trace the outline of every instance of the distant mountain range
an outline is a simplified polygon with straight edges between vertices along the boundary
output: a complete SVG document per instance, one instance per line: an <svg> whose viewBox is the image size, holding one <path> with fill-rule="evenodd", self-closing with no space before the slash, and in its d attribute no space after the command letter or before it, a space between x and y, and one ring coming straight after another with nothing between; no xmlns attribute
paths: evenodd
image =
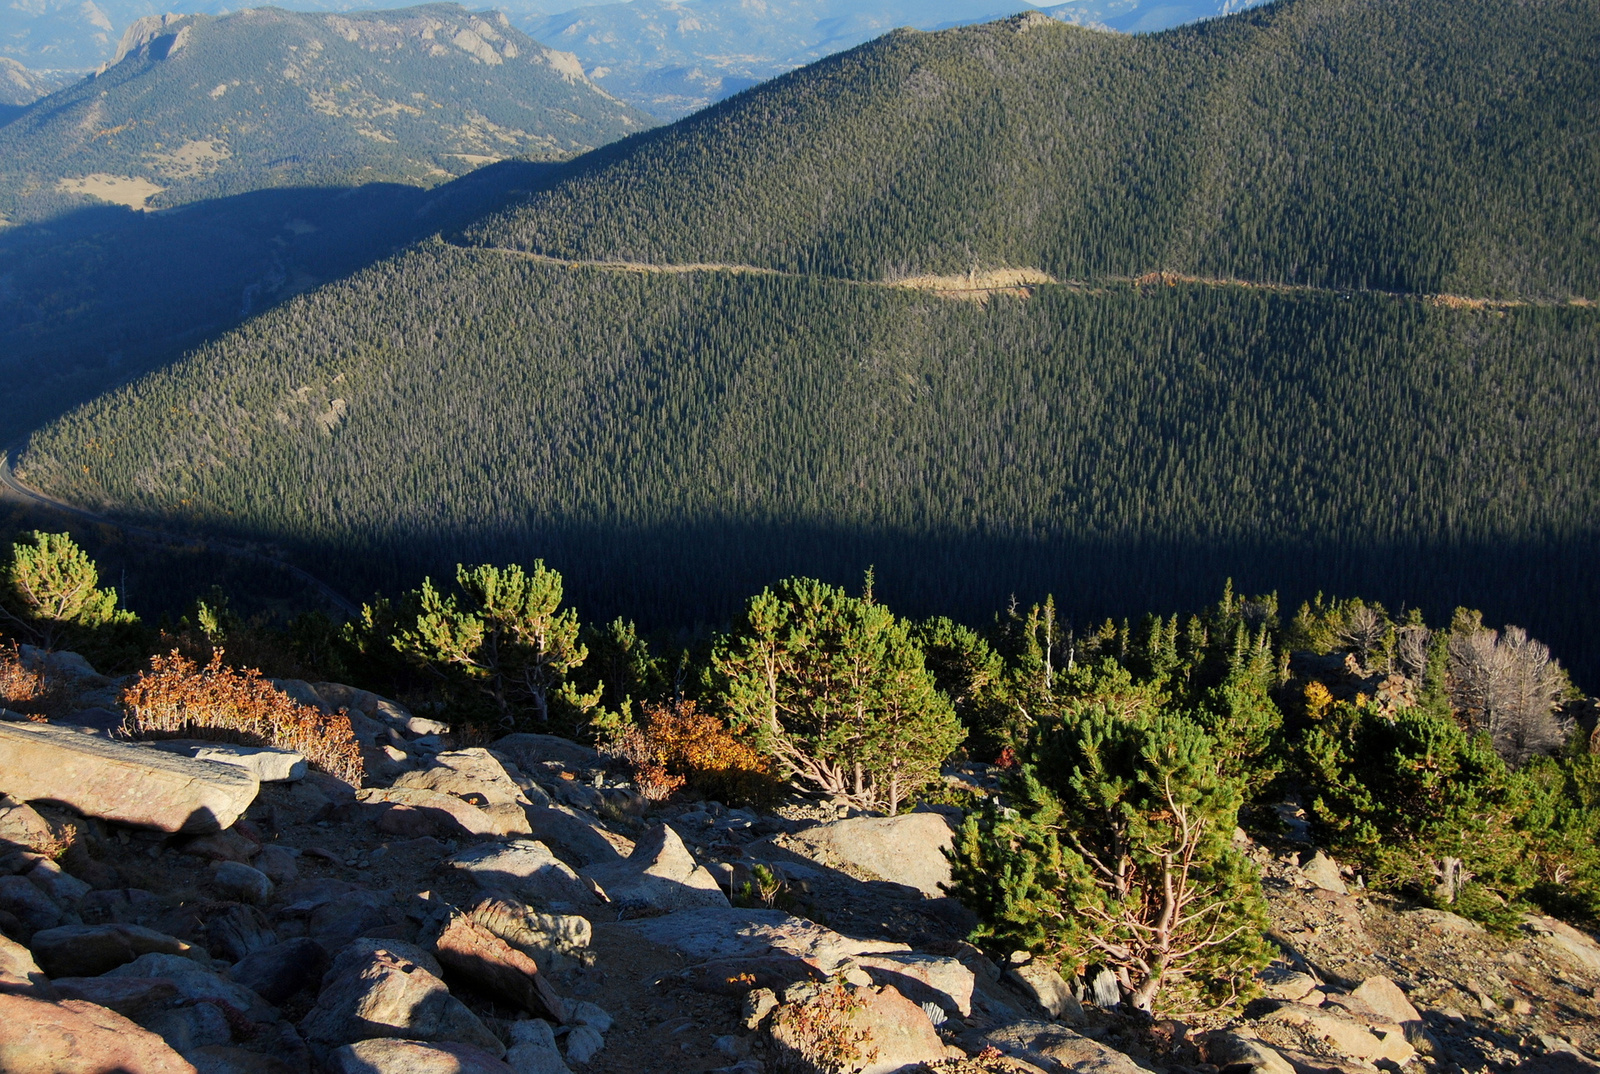
<svg viewBox="0 0 1600 1074"><path fill-rule="evenodd" d="M470 13L455 4L437 4L386 12L343 15L256 9L225 17L193 16L142 19L129 29L106 71L46 97L0 129L0 213L14 223L97 202L154 208L274 186L349 186L380 181L431 185L503 158L560 159L653 125L652 118L598 90L571 55L547 49L512 27L503 15Z"/></svg>
<svg viewBox="0 0 1600 1074"><path fill-rule="evenodd" d="M934 30L987 21L1039 7L1021 0L769 0L755 5L745 0L634 0L575 8L535 22L518 22L541 41L578 55L592 79L612 93L664 119L677 118L756 83L865 42L897 27ZM1055 18L1079 25L1130 32L1156 31L1254 6L1264 0L1073 0L1044 10Z"/></svg>
<svg viewBox="0 0 1600 1074"><path fill-rule="evenodd" d="M32 68L88 70L109 60L124 30L140 18L159 17L169 13L221 15L267 5L243 0L122 0L15 0L0 10L0 56L12 58ZM271 6L297 11L345 12L409 7L409 0L288 0ZM514 0L498 7L521 20L536 19L571 5L563 0Z"/></svg>
<svg viewBox="0 0 1600 1074"><path fill-rule="evenodd" d="M930 30L984 21L1039 6L1020 0L770 0L644 0L574 7L569 0L509 0L497 6L515 25L546 44L578 55L588 75L611 93L665 119L675 118L751 85L903 26ZM112 56L120 30L140 18L158 16L171 9L148 0L43 0L0 10L0 54L36 68L93 68ZM1043 9L1064 22L1128 32L1153 31L1254 6L1263 0L1075 0ZM382 0L288 0L280 6L293 10L343 12L399 6ZM248 7L238 0L176 0L179 12L218 15Z"/></svg>
<svg viewBox="0 0 1600 1074"><path fill-rule="evenodd" d="M11 114L0 110L0 125L9 120L22 107L64 85L75 80L74 76L57 72L32 70L11 59L0 57L0 109L13 109Z"/></svg>
<svg viewBox="0 0 1600 1074"><path fill-rule="evenodd" d="M904 26L927 30L986 21L1032 8L1022 0L770 0L756 5L739 0L635 0L619 3L581 7L527 25L534 37L579 56L591 78L611 92L663 118L676 118L747 87Z"/></svg>
<svg viewBox="0 0 1600 1074"><path fill-rule="evenodd" d="M1071 0L1065 3L1041 7L1048 15L1073 24L1128 33L1154 32L1203 19L1219 17L1260 5L1268 0Z"/></svg>

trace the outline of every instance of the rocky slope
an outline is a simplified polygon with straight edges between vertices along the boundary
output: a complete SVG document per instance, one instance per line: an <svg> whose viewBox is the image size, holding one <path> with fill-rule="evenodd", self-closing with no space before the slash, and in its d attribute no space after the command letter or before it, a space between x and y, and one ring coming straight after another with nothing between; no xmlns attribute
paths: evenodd
<svg viewBox="0 0 1600 1074"><path fill-rule="evenodd" d="M71 79L61 72L32 70L13 60L0 55L0 125L8 122L25 106L66 84Z"/></svg>
<svg viewBox="0 0 1600 1074"><path fill-rule="evenodd" d="M797 798L766 814L705 802L651 806L593 750L556 737L524 733L465 748L448 728L378 696L337 684L278 683L299 701L346 713L367 761L365 787L341 783L289 753L208 742L129 743L113 737L117 686L72 654L24 653L72 682L73 711L49 725L8 715L0 734L0 1068L15 1074L59 1070L147 1072L443 1072L559 1074L564 1071L872 1071L1339 1074L1374 1071L1588 1071L1600 1046L1600 944L1551 919L1528 919L1516 935L1493 935L1457 916L1368 896L1348 871L1291 834L1250 842L1264 875L1280 957L1262 976L1266 994L1235 1015L1149 1022L1115 1006L1115 989L1015 959L999 966L962 940L970 920L940 889L949 830L945 811L866 818ZM981 766L949 771L947 781L977 794L993 790L992 773Z"/></svg>
<svg viewBox="0 0 1600 1074"><path fill-rule="evenodd" d="M149 210L270 187L402 182L429 186L503 158L561 159L653 125L646 115L608 96L585 77L576 59L541 45L512 27L502 14L469 12L456 4L437 4L385 12L309 14L262 7L223 17L165 15L141 19L128 28L108 68L41 101L0 130L0 210L16 222L106 202Z"/></svg>

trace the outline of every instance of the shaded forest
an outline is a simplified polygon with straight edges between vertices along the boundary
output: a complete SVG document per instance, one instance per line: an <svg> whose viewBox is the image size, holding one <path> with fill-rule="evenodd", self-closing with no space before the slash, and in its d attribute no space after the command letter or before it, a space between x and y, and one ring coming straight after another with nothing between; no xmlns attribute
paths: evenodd
<svg viewBox="0 0 1600 1074"><path fill-rule="evenodd" d="M570 269L432 244L261 316L183 364L89 405L32 439L25 477L72 500L147 518L266 537L311 558L354 593L465 559L545 559L562 567L581 603L663 624L724 616L753 585L801 567L845 581L876 563L884 591L912 609L938 607L973 615L1052 588L1080 615L1129 614L1141 603L1200 600L1226 577L1299 596L1332 586L1443 611L1468 600L1526 622L1586 662L1577 594L1592 586L1600 377L1597 315L1583 308L1454 309L1415 299L1179 285L1080 291L1046 285L1032 298L961 304L901 289L818 279L723 274L661 275Z"/></svg>

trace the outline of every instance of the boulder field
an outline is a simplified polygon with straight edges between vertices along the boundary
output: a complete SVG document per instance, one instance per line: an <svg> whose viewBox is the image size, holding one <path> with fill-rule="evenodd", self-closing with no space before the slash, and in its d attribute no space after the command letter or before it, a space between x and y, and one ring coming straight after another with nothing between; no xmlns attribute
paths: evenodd
<svg viewBox="0 0 1600 1074"><path fill-rule="evenodd" d="M554 735L521 733L463 748L447 725L368 692L335 683L278 682L296 700L348 716L368 765L365 786L339 782L291 752L202 741L132 742L118 736L112 686L72 653L54 656L84 669L86 707L50 725L0 713L0 1072L7 1074L573 1074L611 1072L1063 1074L1346 1074L1481 1071L1570 1074L1600 1069L1600 945L1584 930L1531 916L1516 933L1491 933L1459 916L1370 895L1326 852L1290 836L1239 837L1262 870L1279 957L1260 976L1264 996L1233 1012L1154 1021L1123 1008L1110 975L970 945L973 916L944 890L956 812L945 807L882 818L798 795L767 812L704 801L646 802L605 755ZM973 764L947 771L951 785L992 794L993 771Z"/></svg>

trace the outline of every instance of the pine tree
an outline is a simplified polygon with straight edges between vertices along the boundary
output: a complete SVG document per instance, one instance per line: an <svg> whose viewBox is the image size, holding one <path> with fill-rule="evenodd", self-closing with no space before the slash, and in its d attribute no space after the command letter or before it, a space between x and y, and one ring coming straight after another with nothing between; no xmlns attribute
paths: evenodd
<svg viewBox="0 0 1600 1074"><path fill-rule="evenodd" d="M717 643L712 656L713 690L735 729L747 733L799 783L866 807L892 812L938 777L939 767L963 737L948 698L938 691L909 625L867 595L857 598L815 579L791 578L751 599L740 626Z"/></svg>
<svg viewBox="0 0 1600 1074"><path fill-rule="evenodd" d="M395 649L449 684L469 689L488 704L502 727L513 727L525 713L548 725L554 705L581 713L597 704L598 695L581 695L566 677L587 658L587 650L579 641L579 622L574 609L560 610L563 592L561 575L536 561L530 573L518 565L457 567L455 593L441 593L429 578L405 602L390 641ZM379 614L370 608L364 618L375 621Z"/></svg>
<svg viewBox="0 0 1600 1074"><path fill-rule="evenodd" d="M99 587L99 570L91 558L73 540L69 534L32 531L28 541L15 543L3 576L4 587L0 591L0 620L24 639L49 650L72 637L87 637L102 628L136 624L137 618L130 612L119 608L117 590Z"/></svg>
<svg viewBox="0 0 1600 1074"><path fill-rule="evenodd" d="M1188 1010L1200 1003L1226 1004L1249 993L1255 971L1265 963L1265 907L1254 865L1232 844L1243 781L1224 775L1211 738L1186 717L1146 709L1129 714L1118 706L1090 703L1066 711L1059 725L1043 733L1009 789L1011 806L969 818L952 852L954 893L981 917L975 940L999 953L1024 948L1073 970L1096 962L1114 969L1128 1003L1141 1010Z"/></svg>

